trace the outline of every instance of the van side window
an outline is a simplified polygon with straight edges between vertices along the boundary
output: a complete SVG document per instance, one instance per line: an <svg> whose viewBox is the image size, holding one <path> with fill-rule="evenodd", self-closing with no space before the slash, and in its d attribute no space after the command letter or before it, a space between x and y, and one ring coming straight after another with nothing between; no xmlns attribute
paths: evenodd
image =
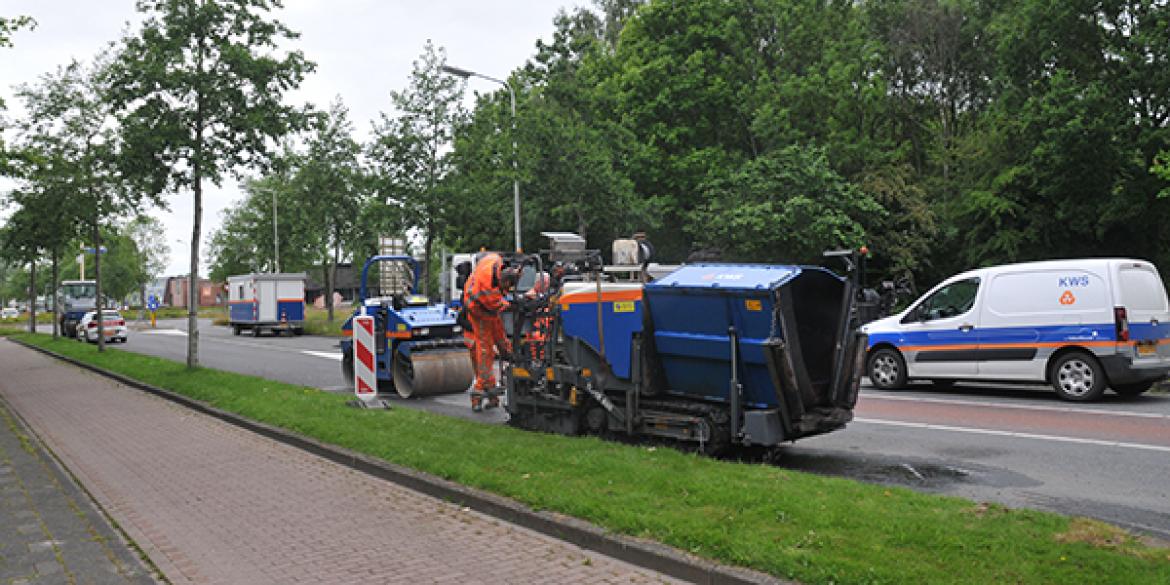
<svg viewBox="0 0 1170 585"><path fill-rule="evenodd" d="M958 316L970 311L974 304L980 283L980 279L974 278L952 283L940 289L929 297L923 300L914 312L918 320L927 321Z"/></svg>

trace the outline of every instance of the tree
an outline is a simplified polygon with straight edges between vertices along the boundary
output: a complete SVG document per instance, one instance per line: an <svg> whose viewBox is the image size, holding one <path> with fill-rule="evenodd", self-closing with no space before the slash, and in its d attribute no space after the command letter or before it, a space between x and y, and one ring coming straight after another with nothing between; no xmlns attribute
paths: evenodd
<svg viewBox="0 0 1170 585"><path fill-rule="evenodd" d="M211 237L208 251L212 280L223 281L230 275L278 271L295 272L304 271L316 264L321 253L319 243L323 229L320 218L315 216L313 199L306 196L294 178L299 164L300 156L290 150L282 154L273 171L261 178L247 180L244 184L245 197L223 211L221 226ZM278 233L273 232L273 212L277 215ZM276 250L273 239L278 234L280 250Z"/></svg>
<svg viewBox="0 0 1170 585"><path fill-rule="evenodd" d="M139 34L123 39L120 53L110 77L114 87L113 102L124 111L124 135L129 150L123 160L129 174L139 179L143 188L153 193L190 188L193 194L193 221L190 256L187 366L198 366L197 294L204 180L219 185L227 174L243 167L262 165L271 140L304 126L304 112L281 103L285 92L295 89L315 66L298 51L280 54L280 42L300 36L278 21L268 18L268 13L282 4L277 0L238 0L231 2L200 0L139 0L137 9L147 15Z"/></svg>
<svg viewBox="0 0 1170 585"><path fill-rule="evenodd" d="M145 306L148 300L145 293L146 285L161 275L166 268L170 253L170 249L166 242L166 230L158 219L150 216L139 214L122 226L122 231L134 244L137 251L137 264L139 268L136 282L141 306Z"/></svg>
<svg viewBox="0 0 1170 585"><path fill-rule="evenodd" d="M354 238L360 211L367 199L358 159L362 148L352 137L352 127L348 120L348 111L338 97L331 105L329 112L320 115L314 124L313 133L308 141L307 150L295 175L295 181L301 200L305 202L312 216L316 218L314 225L319 236L320 261L326 289L325 305L330 323L334 318L333 293L335 287L336 265L341 259L343 248Z"/></svg>
<svg viewBox="0 0 1170 585"><path fill-rule="evenodd" d="M777 150L747 163L726 176L709 181L702 190L707 202L695 212L686 227L699 244L717 248L741 261L770 261L815 262L825 249L837 246L856 247L864 243L866 225L884 214L884 210L873 200L833 171L822 149L793 146Z"/></svg>
<svg viewBox="0 0 1170 585"><path fill-rule="evenodd" d="M30 17L26 16L6 17L0 16L0 48L12 46L11 38L11 34L18 31L23 28L35 28L37 22Z"/></svg>
<svg viewBox="0 0 1170 585"><path fill-rule="evenodd" d="M57 306L56 290L59 279L59 260L72 247L78 232L77 219L77 210L72 207L73 187L66 176L62 176L61 170L69 167L66 161L56 161L45 156L50 153L36 151L33 147L27 146L20 152L22 187L9 195L10 203L19 206L9 220L10 231L6 236L5 248L10 248L3 254L11 259L35 258L37 250L48 253L51 259L53 307ZM35 265L30 268L30 288L35 288ZM53 337L57 338L60 315L53 322Z"/></svg>
<svg viewBox="0 0 1170 585"><path fill-rule="evenodd" d="M136 190L127 188L115 163L120 156L114 111L105 99L106 88L102 83L106 65L101 57L96 64L88 68L75 61L52 74L43 76L38 86L21 86L17 94L24 99L28 116L20 125L22 143L26 150L40 153L25 179L40 183L40 189L60 205L47 219L54 235L53 245L45 248L53 253L54 267L62 246L70 240L76 226L87 226L82 235L93 250L100 250L103 246L104 227L112 225L117 217L140 204L143 195ZM101 312L103 300L102 253L94 253L94 275L97 291L96 311ZM103 324L98 320L98 349L104 351Z"/></svg>
<svg viewBox="0 0 1170 585"><path fill-rule="evenodd" d="M424 240L424 256L422 280L425 294L429 294L430 262L436 237L446 224L444 218L450 210L451 196L442 181L452 168L450 156L445 150L451 145L455 125L465 116L462 106L463 86L461 81L440 71L445 62L445 52L428 41L420 58L414 62L409 86L406 90L391 92L391 101L397 112L395 118L382 113L374 129L374 137L369 153L376 177L377 192L385 201L399 207L410 224L422 232Z"/></svg>
<svg viewBox="0 0 1170 585"><path fill-rule="evenodd" d="M0 16L0 48L12 47L11 34L23 28L35 28L36 24L35 20L27 16L6 17ZM0 134L0 176L6 172L7 162L7 156L5 152L4 143L2 134ZM0 112L3 112L6 106L4 100L0 97ZM0 120L0 131L4 130L3 120Z"/></svg>
<svg viewBox="0 0 1170 585"><path fill-rule="evenodd" d="M34 208L21 206L9 217L0 235L0 256L5 260L20 265L29 264L27 292L30 310L29 323L29 333L36 333L36 292L37 288L36 269L42 251L39 241L40 231Z"/></svg>

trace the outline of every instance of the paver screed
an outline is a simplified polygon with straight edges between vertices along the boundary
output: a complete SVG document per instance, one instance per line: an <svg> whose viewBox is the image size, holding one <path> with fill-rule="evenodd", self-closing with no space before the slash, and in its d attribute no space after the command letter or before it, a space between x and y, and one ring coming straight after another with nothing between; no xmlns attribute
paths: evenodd
<svg viewBox="0 0 1170 585"><path fill-rule="evenodd" d="M54 452L172 583L364 583L671 583L671 578L415 492L381 479L374 478L66 364L5 340L0 342L0 394Z"/></svg>

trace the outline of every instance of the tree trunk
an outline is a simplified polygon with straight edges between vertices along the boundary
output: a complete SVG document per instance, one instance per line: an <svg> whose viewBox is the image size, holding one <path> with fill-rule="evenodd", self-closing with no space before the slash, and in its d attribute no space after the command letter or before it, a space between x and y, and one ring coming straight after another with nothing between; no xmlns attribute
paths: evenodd
<svg viewBox="0 0 1170 585"><path fill-rule="evenodd" d="M434 224L433 220L428 219L424 248L424 257L422 261L422 273L421 277L422 283L422 294L429 298L430 272L430 262L434 239ZM413 294L419 291L412 291Z"/></svg>
<svg viewBox="0 0 1170 585"><path fill-rule="evenodd" d="M331 264L328 268L326 278L326 282L327 296L326 305L328 309L328 320L331 324L334 320L334 294L336 282L336 267L339 260L340 248L340 244L335 244L333 254L333 259Z"/></svg>
<svg viewBox="0 0 1170 585"><path fill-rule="evenodd" d="M59 255L58 251L53 251L51 256L52 262L52 304L54 312L52 322L53 330L52 335L54 340L58 339L60 318L58 291L59 281Z"/></svg>
<svg viewBox="0 0 1170 585"><path fill-rule="evenodd" d="M201 227L202 203L202 157L204 146L203 141L205 129L204 104L205 97L201 87L196 87L196 109L194 122L195 132L194 150L191 162L192 168L193 202L193 221L190 254L190 267L188 287L188 296L187 365L189 369L199 367L198 350L198 336L197 310L199 243ZM198 80L200 84L204 75L205 38L200 37L195 57Z"/></svg>
<svg viewBox="0 0 1170 585"><path fill-rule="evenodd" d="M198 279L199 241L201 225L202 200L201 177L201 170L199 162L199 155L197 154L193 169L194 177L194 201L193 224L191 243L190 268L190 273L188 285L188 336L187 367L192 368L198 367L198 325L197 321L198 313Z"/></svg>
<svg viewBox="0 0 1170 585"><path fill-rule="evenodd" d="M332 296L333 284L332 280L334 272L330 269L328 252L325 257L325 261L322 264L322 276L324 280L325 290L323 297L324 305L327 311L327 321L333 322L333 300Z"/></svg>
<svg viewBox="0 0 1170 585"><path fill-rule="evenodd" d="M94 263L94 273L96 294L95 299L95 314L94 318L97 323L97 343L99 352L104 352L105 348L103 303L101 269L101 244L100 229L95 220L93 227L93 235L95 262Z"/></svg>
<svg viewBox="0 0 1170 585"><path fill-rule="evenodd" d="M29 320L29 333L36 333L36 263L35 259L31 262L30 269L30 281L29 288L30 300L29 309L30 313Z"/></svg>

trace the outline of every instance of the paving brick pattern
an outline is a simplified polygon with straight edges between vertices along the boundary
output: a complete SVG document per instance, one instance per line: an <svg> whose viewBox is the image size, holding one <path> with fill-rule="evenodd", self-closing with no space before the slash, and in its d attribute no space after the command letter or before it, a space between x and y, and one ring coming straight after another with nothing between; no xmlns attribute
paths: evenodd
<svg viewBox="0 0 1170 585"><path fill-rule="evenodd" d="M0 584L54 584L58 583L144 585L156 583L149 571L109 524L99 511L36 439L0 399Z"/></svg>
<svg viewBox="0 0 1170 585"><path fill-rule="evenodd" d="M6 341L0 341L0 395L26 420L172 583L648 583L671 582L667 577L429 497L349 469L54 360Z"/></svg>

